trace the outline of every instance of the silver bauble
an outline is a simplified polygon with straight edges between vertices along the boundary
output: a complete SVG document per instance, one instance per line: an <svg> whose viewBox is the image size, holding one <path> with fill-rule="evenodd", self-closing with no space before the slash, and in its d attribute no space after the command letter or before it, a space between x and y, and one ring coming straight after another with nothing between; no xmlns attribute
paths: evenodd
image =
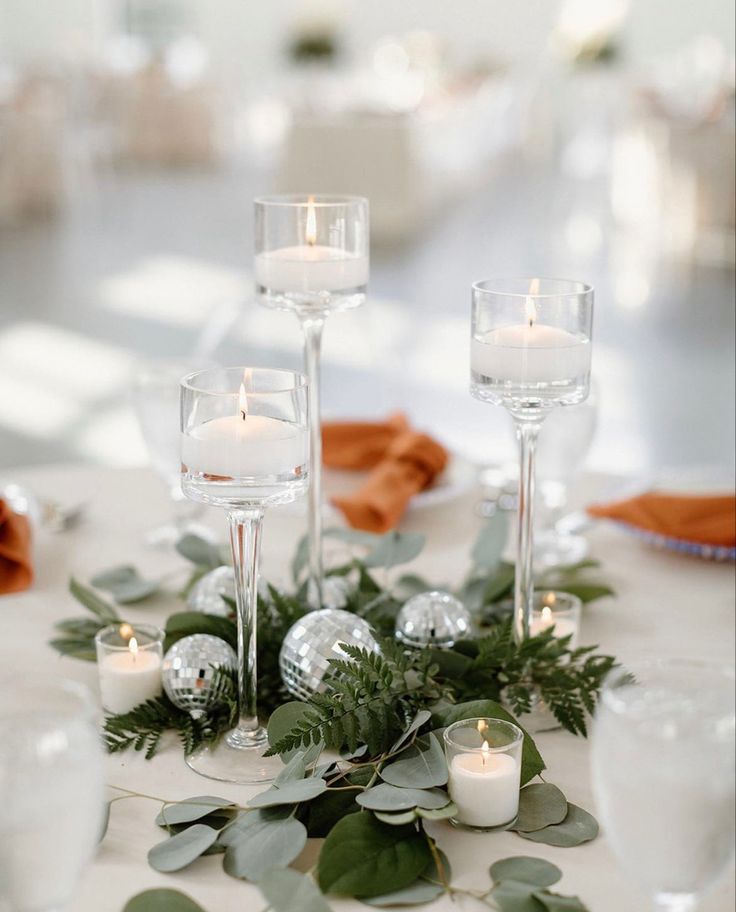
<svg viewBox="0 0 736 912"><path fill-rule="evenodd" d="M446 592L434 590L417 594L408 600L400 610L396 620L395 636L399 641L408 646L418 648L429 646L440 648L451 648L456 641L468 637L472 629L472 620L470 612L456 597Z"/></svg>
<svg viewBox="0 0 736 912"><path fill-rule="evenodd" d="M182 638L172 645L164 657L162 675L163 688L169 698L178 708L194 713L200 713L212 708L220 702L220 693L213 683L216 668L221 667L233 669L237 668L237 656L229 644L219 637L207 634L194 634Z"/></svg>
<svg viewBox="0 0 736 912"><path fill-rule="evenodd" d="M347 611L331 608L325 608L308 613L291 627L283 641L279 657L281 676L286 687L292 695L306 701L313 693L325 691L324 679L330 669L329 659L346 659L344 651L339 646L340 642L378 652L379 648L370 625L363 619Z"/></svg>
<svg viewBox="0 0 736 912"><path fill-rule="evenodd" d="M231 610L222 595L235 600L235 584L233 568L228 566L221 566L207 573L198 580L187 595L187 605L190 610L224 617L229 615Z"/></svg>

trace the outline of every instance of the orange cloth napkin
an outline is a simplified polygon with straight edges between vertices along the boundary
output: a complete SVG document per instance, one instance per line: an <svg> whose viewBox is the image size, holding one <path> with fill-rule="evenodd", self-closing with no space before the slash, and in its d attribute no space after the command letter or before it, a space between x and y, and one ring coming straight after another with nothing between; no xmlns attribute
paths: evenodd
<svg viewBox="0 0 736 912"><path fill-rule="evenodd" d="M730 495L706 496L690 496L650 492L629 499L608 504L588 506L588 513L592 516L616 520L666 537L718 547L736 547L736 496Z"/></svg>
<svg viewBox="0 0 736 912"><path fill-rule="evenodd" d="M325 465L345 469L373 469L364 483L353 495L334 498L333 503L341 510L352 527L372 532L383 533L395 527L403 515L412 496L424 489L444 470L448 460L447 451L429 436L410 430L406 418L399 413L380 423L328 423L323 426L323 460Z"/></svg>
<svg viewBox="0 0 736 912"><path fill-rule="evenodd" d="M31 530L27 517L13 513L4 500L0 499L0 595L25 590L30 586L33 579L33 571L31 561Z"/></svg>

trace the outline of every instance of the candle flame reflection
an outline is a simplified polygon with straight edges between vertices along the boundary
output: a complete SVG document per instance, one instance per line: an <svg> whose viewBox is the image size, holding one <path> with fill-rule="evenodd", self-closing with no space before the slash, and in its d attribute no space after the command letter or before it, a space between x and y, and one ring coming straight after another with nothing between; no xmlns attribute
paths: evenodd
<svg viewBox="0 0 736 912"><path fill-rule="evenodd" d="M248 411L247 404L247 398L245 384L241 383L240 387L238 408L239 414L244 422L247 418Z"/></svg>
<svg viewBox="0 0 736 912"><path fill-rule="evenodd" d="M137 640L134 636L130 638L128 646L131 654L135 660L139 649Z"/></svg>
<svg viewBox="0 0 736 912"><path fill-rule="evenodd" d="M317 234L316 213L313 196L309 196L307 204L307 210L305 234L305 239L308 246L313 246L316 244Z"/></svg>
<svg viewBox="0 0 736 912"><path fill-rule="evenodd" d="M133 635L134 631L131 625L127 623L122 623L119 629L119 634L122 639L129 641Z"/></svg>

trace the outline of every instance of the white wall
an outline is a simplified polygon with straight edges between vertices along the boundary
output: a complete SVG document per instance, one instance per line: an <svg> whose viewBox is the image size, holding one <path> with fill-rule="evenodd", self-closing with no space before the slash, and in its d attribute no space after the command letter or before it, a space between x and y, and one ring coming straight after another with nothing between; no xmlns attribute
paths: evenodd
<svg viewBox="0 0 736 912"><path fill-rule="evenodd" d="M471 61L485 55L521 62L534 61L543 51L562 0L331 0L331 6L339 9L345 21L345 42L350 49L358 51L386 33L400 33L417 27L440 31L456 59ZM187 10L195 28L212 50L215 60L257 82L279 70L289 25L307 6L324 6L326 0L178 0ZM91 44L111 29L123 0L0 0L0 54L18 61L40 58L77 44L83 34ZM632 0L626 31L627 58L635 65L679 47L701 33L716 34L734 52L734 0Z"/></svg>

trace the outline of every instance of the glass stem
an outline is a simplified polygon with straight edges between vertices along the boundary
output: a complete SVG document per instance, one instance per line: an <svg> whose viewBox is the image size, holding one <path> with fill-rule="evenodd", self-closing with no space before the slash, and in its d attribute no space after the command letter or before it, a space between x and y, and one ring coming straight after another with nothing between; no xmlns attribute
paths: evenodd
<svg viewBox="0 0 736 912"><path fill-rule="evenodd" d="M252 741L259 728L257 714L257 686L256 637L258 564L263 518L263 509L255 508L236 510L228 513L230 536L234 568L237 612L238 666L238 696L239 718L237 728L227 737L241 747Z"/></svg>
<svg viewBox="0 0 736 912"><path fill-rule="evenodd" d="M514 599L514 634L517 644L529 637L532 617L534 588L533 569L533 519L535 476L535 454L537 441L542 421L538 416L533 419L527 419L514 416L516 433L520 451L520 463L518 511L517 546Z"/></svg>
<svg viewBox="0 0 736 912"><path fill-rule="evenodd" d="M308 496L308 513L309 575L307 589L307 596L309 604L312 609L322 608L322 587L323 575L322 552L322 449L320 400L321 348L325 317L321 315L300 316L304 337L304 360L309 389L310 484Z"/></svg>

